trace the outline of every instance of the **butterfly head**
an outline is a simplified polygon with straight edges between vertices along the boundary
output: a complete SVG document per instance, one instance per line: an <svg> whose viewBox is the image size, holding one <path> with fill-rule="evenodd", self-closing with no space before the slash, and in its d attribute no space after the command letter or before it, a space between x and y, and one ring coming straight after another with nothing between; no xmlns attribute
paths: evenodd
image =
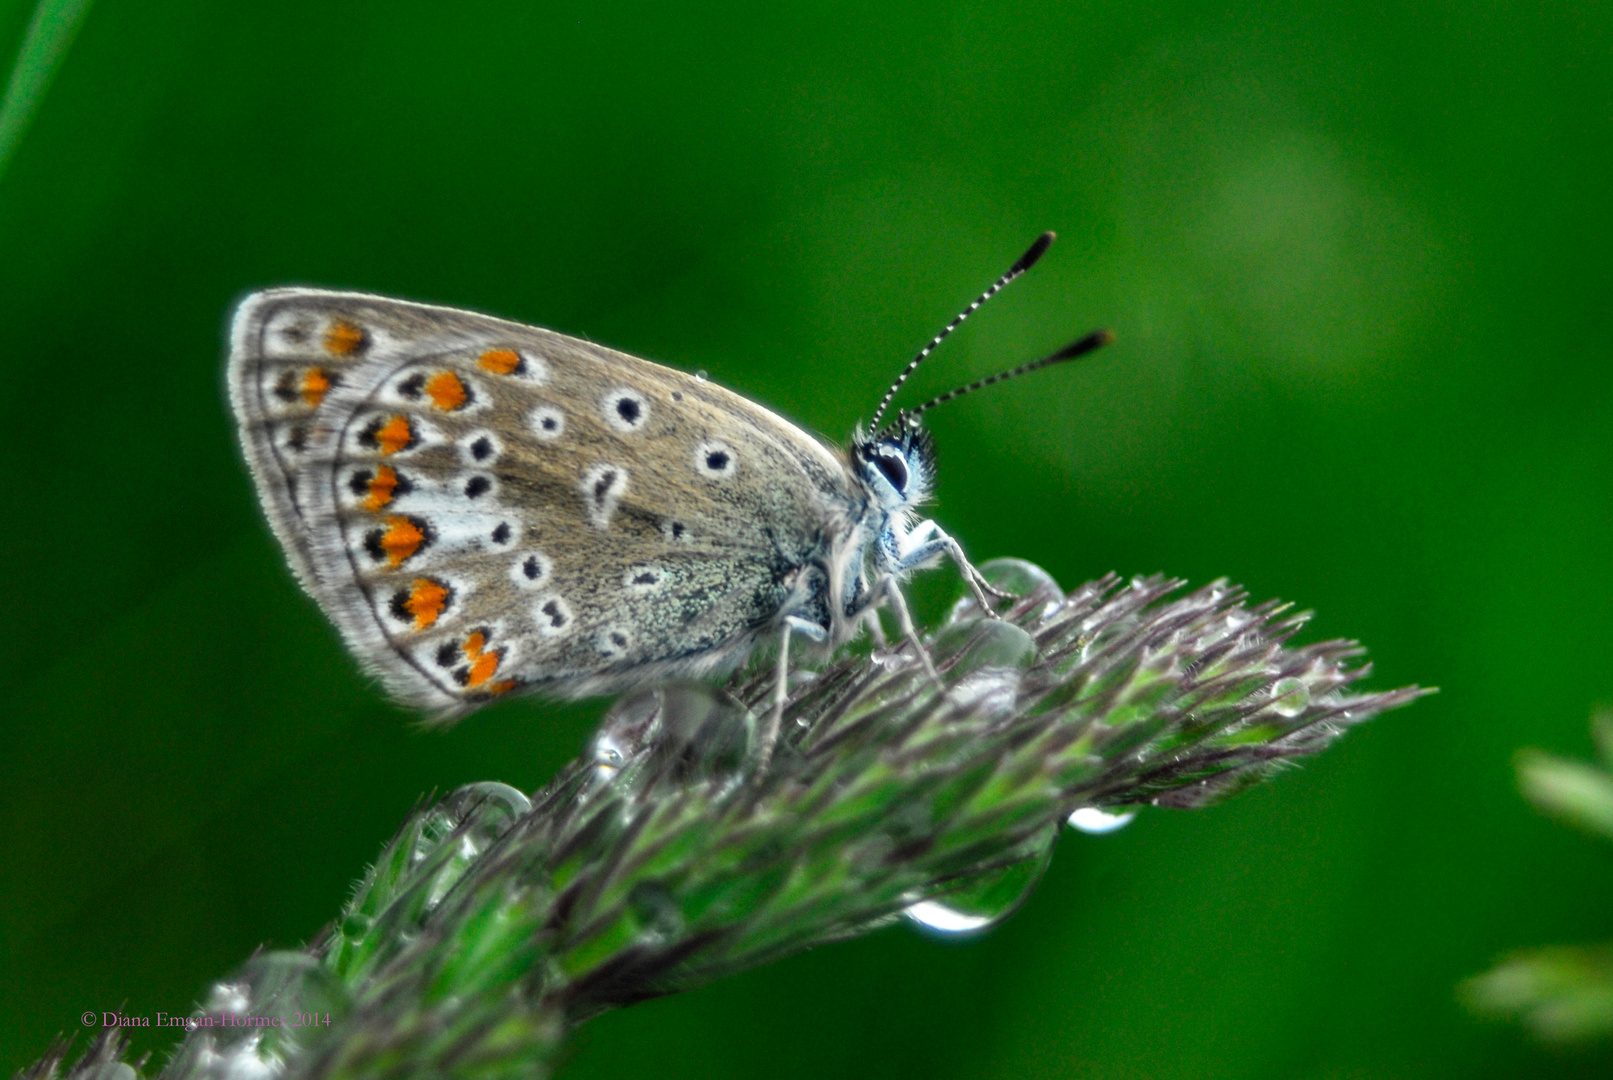
<svg viewBox="0 0 1613 1080"><path fill-rule="evenodd" d="M919 424L917 418L902 413L894 424L874 433L859 433L853 441L851 453L854 469L877 506L886 514L899 513L921 504L929 496L934 474L934 451L931 436Z"/></svg>
<svg viewBox="0 0 1613 1080"><path fill-rule="evenodd" d="M930 438L921 425L922 414L935 407L1000 382L1089 353L1112 340L1108 330L1095 331L1048 356L975 381L938 396L914 408L900 410L892 422L881 428L880 421L907 379L967 317L1039 261L1056 236L1045 231L1009 269L946 326L900 372L880 402L868 427L857 432L852 445L853 468L880 510L888 516L901 515L927 498L933 477L933 451Z"/></svg>

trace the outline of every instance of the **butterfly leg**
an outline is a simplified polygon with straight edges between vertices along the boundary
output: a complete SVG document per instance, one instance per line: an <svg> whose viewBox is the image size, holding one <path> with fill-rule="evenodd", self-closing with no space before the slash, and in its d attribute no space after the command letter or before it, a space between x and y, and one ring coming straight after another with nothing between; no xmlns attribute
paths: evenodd
<svg viewBox="0 0 1613 1080"><path fill-rule="evenodd" d="M885 589L891 601L891 605L904 638L913 646L928 675L940 689L944 690L945 686L936 670L930 657L918 636L897 579L893 576L886 576L885 581Z"/></svg>
<svg viewBox="0 0 1613 1080"><path fill-rule="evenodd" d="M820 643L829 637L822 627L808 620L788 615L783 621L776 667L773 705L760 740L757 775L765 774L780 735L784 710L788 699L789 649L792 633L798 633Z"/></svg>
<svg viewBox="0 0 1613 1080"><path fill-rule="evenodd" d="M871 605L864 610L862 617L868 626L872 642L875 648L882 650L886 648L888 644L886 637L875 607Z"/></svg>
<svg viewBox="0 0 1613 1080"><path fill-rule="evenodd" d="M942 555L950 556L958 566L961 575L973 592L983 612L990 618L998 618L987 596L1000 600L1012 600L1018 597L993 587L968 560L957 541L943 530L932 520L925 520L914 528L907 538L908 545L899 558L898 570L904 572L918 568Z"/></svg>

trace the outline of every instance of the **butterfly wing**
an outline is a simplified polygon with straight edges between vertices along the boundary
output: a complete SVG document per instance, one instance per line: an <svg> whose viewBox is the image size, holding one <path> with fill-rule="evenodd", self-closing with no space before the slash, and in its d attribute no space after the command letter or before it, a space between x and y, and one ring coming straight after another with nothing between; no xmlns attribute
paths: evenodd
<svg viewBox="0 0 1613 1080"><path fill-rule="evenodd" d="M777 621L849 511L845 463L811 436L744 398L692 376L564 335L468 312L367 295L295 288L253 293L236 310L228 381L245 451L268 516L298 576L369 668L403 701L449 714L521 687L569 695L601 693L667 675L704 673L737 662Z"/></svg>

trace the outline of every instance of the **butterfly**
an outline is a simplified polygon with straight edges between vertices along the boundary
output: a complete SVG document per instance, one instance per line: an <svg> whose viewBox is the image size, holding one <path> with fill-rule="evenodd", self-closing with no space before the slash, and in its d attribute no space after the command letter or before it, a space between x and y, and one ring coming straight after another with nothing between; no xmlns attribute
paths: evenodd
<svg viewBox="0 0 1613 1080"><path fill-rule="evenodd" d="M530 692L571 697L605 694L672 677L702 677L733 670L763 644L778 644L774 731L785 700L791 636L834 647L867 626L879 635L876 611L886 604L928 668L899 585L909 573L951 557L985 609L995 594L951 536L915 512L932 490L936 461L922 412L985 385L1090 352L1110 339L1100 330L1040 360L952 391L878 426L903 381L965 318L1038 260L1054 237L1048 232L914 358L846 449L835 448L746 398L705 379L563 334L472 312L360 293L296 287L253 292L234 311L227 381L244 453L266 514L301 584L336 625L349 648L396 699L446 719L508 695Z"/></svg>

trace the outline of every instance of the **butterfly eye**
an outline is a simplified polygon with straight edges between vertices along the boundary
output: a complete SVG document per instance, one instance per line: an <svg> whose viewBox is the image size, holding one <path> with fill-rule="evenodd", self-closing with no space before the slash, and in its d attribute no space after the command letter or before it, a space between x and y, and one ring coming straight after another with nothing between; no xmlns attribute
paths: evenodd
<svg viewBox="0 0 1613 1080"><path fill-rule="evenodd" d="M873 457L872 463L884 476L898 494L904 494L909 480L909 473L905 461L899 456L881 453Z"/></svg>

